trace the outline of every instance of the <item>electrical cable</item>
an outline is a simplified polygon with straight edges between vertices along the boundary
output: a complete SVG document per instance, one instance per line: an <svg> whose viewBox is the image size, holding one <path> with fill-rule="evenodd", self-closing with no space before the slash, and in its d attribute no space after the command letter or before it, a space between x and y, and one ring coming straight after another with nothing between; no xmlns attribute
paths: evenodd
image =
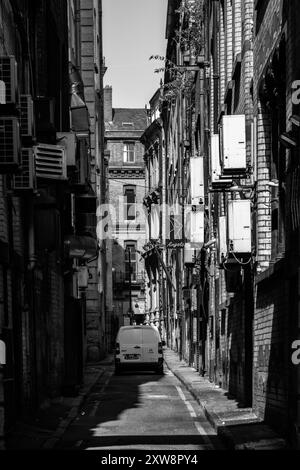
<svg viewBox="0 0 300 470"><path fill-rule="evenodd" d="M252 256L250 256L249 260L246 262L242 262L239 260L238 259L235 255L233 251L228 252L233 255L234 259L241 265L248 265L252 260Z"/></svg>

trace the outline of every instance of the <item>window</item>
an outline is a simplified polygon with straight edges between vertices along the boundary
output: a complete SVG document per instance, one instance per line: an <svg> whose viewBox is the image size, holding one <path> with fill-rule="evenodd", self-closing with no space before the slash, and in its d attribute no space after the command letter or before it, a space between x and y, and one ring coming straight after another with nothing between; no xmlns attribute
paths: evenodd
<svg viewBox="0 0 300 470"><path fill-rule="evenodd" d="M131 281L136 281L137 277L137 267L136 246L136 242L132 241L129 241L125 242L125 280L129 282L130 276L130 272L131 274Z"/></svg>
<svg viewBox="0 0 300 470"><path fill-rule="evenodd" d="M124 143L123 150L123 162L126 163L134 163L135 159L135 144L133 143Z"/></svg>
<svg viewBox="0 0 300 470"><path fill-rule="evenodd" d="M136 201L136 190L135 186L124 186L124 220L135 220L136 216L136 207L135 205Z"/></svg>

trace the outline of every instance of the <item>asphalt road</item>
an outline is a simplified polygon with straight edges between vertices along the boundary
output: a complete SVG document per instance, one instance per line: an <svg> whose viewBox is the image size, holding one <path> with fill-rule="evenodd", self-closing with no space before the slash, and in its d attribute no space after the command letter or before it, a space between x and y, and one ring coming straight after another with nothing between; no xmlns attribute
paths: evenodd
<svg viewBox="0 0 300 470"><path fill-rule="evenodd" d="M62 449L109 450L127 450L132 449L143 450L211 450L223 448L213 429L205 417L201 408L177 378L166 367L164 376L155 375L151 372L137 373L128 372L120 376L114 376L114 368L110 367L95 385L78 415L73 421L56 447Z"/></svg>

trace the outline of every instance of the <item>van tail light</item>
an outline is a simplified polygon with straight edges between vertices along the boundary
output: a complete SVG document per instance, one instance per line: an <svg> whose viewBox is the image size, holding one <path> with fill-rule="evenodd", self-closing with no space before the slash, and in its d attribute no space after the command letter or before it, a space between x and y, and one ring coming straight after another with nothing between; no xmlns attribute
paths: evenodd
<svg viewBox="0 0 300 470"><path fill-rule="evenodd" d="M120 354L120 344L118 343L116 343L115 352L117 355Z"/></svg>
<svg viewBox="0 0 300 470"><path fill-rule="evenodd" d="M159 354L163 354L162 344L160 341L158 344L158 352Z"/></svg>

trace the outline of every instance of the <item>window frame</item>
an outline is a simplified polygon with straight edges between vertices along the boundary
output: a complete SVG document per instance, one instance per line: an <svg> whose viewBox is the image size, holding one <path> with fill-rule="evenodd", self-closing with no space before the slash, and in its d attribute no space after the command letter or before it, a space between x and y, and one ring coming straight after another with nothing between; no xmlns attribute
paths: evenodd
<svg viewBox="0 0 300 470"><path fill-rule="evenodd" d="M136 210L136 186L134 185L124 185L123 187L124 207L123 213L124 219L124 221L135 221L137 217ZM128 191L133 193L134 197L134 202L126 202L128 201L126 192ZM130 207L131 207L134 206L134 214L133 214L129 216Z"/></svg>
<svg viewBox="0 0 300 470"><path fill-rule="evenodd" d="M123 142L123 163L130 164L135 163L136 159L135 142L131 141L132 142ZM130 155L133 155L133 159L131 161L130 159ZM130 146L132 146L132 149L130 149Z"/></svg>
<svg viewBox="0 0 300 470"><path fill-rule="evenodd" d="M130 247L131 259L131 282L136 282L137 280L137 270L138 266L137 255L137 242L134 240L125 240L124 243L124 253L125 275L125 279L128 283L129 281L129 260L127 257L127 251L128 247ZM132 256L134 253L134 259Z"/></svg>

